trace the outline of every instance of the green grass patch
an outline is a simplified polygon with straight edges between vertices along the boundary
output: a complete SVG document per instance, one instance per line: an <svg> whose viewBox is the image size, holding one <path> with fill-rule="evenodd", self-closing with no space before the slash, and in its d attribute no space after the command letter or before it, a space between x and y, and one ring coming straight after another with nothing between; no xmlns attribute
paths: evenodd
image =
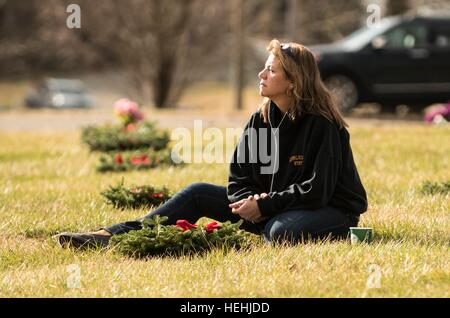
<svg viewBox="0 0 450 318"><path fill-rule="evenodd" d="M270 245L256 240L250 249L225 251L216 248L203 255L137 259L124 256L113 250L76 251L60 248L50 237L60 231L88 231L116 223L141 217L154 207L133 209L116 209L105 202L101 191L124 180L126 184L150 185L158 188L167 187L173 194L193 182L200 181L226 185L228 164L192 164L181 167L163 167L149 170L99 174L94 169L100 154L92 153L80 143L80 134L76 132L52 133L0 133L0 297L322 297L450 297L450 269L448 257L450 239L448 182L450 175L450 136L450 127L412 125L399 127L352 128L350 132L354 156L369 198L369 211L362 215L360 225L373 227L375 236L373 244L350 245L348 241L310 243L293 246ZM67 282L74 264L80 271L80 288L69 288ZM375 271L380 285L371 287Z"/></svg>

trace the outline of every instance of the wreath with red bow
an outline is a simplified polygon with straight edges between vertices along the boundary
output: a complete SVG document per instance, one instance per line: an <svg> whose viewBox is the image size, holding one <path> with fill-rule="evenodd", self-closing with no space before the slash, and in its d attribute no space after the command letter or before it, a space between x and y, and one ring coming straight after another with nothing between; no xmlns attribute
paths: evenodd
<svg viewBox="0 0 450 318"><path fill-rule="evenodd" d="M202 226L190 223L186 220L178 220L175 225L164 225L168 218L157 215L152 218L144 219L141 230L131 231L127 233L113 236L111 240L111 245L121 253L130 256L136 257L161 256L178 256L197 253L203 253L214 248L218 248L226 250L232 248L237 249L249 246L249 234L240 228L243 222L242 220L236 223L232 223L229 221L220 224L214 221Z"/></svg>
<svg viewBox="0 0 450 318"><path fill-rule="evenodd" d="M124 178L116 185L112 185L100 194L105 198L107 203L112 205L116 208L121 209L125 209L129 208L133 209L142 208L149 208L152 206L157 206L169 200L172 196L166 187L155 187L148 185L133 185L128 187L124 186Z"/></svg>

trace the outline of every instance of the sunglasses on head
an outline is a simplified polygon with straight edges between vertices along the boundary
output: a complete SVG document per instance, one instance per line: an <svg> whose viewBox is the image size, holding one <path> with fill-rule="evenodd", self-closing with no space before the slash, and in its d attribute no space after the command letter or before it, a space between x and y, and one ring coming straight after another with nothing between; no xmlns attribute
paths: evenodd
<svg viewBox="0 0 450 318"><path fill-rule="evenodd" d="M284 52L293 59L295 60L295 56L293 48L287 43L285 43L281 45L281 51Z"/></svg>

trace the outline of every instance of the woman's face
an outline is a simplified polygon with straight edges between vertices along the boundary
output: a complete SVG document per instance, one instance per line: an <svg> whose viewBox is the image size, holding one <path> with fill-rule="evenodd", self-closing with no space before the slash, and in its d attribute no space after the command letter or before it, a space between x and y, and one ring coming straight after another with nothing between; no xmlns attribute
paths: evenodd
<svg viewBox="0 0 450 318"><path fill-rule="evenodd" d="M285 97L289 88L293 86L287 78L286 74L280 63L279 59L272 54L270 54L265 64L265 68L258 74L260 81L260 95L271 99L275 100L280 97Z"/></svg>

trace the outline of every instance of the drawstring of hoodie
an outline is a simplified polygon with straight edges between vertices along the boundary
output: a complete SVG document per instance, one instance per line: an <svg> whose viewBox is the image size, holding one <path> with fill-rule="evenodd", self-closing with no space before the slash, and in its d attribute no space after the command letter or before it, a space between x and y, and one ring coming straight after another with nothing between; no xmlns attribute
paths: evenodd
<svg viewBox="0 0 450 318"><path fill-rule="evenodd" d="M273 134L275 141L274 145L275 145L275 159L274 167L271 178L270 190L269 193L273 192L273 185L275 174L276 165L276 161L278 157L278 147L276 135L286 116L287 111L283 116L278 127L275 128L275 133L270 119L270 115L271 107L269 109L269 115L268 117L271 134ZM301 194L305 194L311 191L312 187L311 183L316 178L316 172L314 171L312 176L310 179L306 180L299 185L299 189ZM252 149L253 141L253 133L251 133L249 143L249 150L251 153ZM254 129L254 122L256 116L253 116L252 121L251 119L250 129Z"/></svg>
<svg viewBox="0 0 450 318"><path fill-rule="evenodd" d="M270 112L271 108L269 108L269 114L268 118L271 131L271 132L274 136L275 141L274 146L275 144L275 161L274 168L272 173L270 189L269 193L271 193L273 189L273 184L276 166L276 161L278 157L278 148L277 143L278 141L276 137L276 134L280 127L283 122L283 121L287 114L287 112L285 113L281 120L279 125L276 128L274 134L270 118Z"/></svg>

